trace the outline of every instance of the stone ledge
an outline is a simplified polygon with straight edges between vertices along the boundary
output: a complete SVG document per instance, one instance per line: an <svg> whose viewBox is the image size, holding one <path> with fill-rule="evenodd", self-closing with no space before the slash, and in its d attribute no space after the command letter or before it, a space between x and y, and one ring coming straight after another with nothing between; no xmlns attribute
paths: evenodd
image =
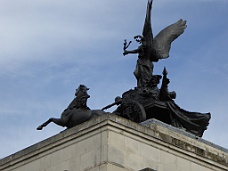
<svg viewBox="0 0 228 171"><path fill-rule="evenodd" d="M175 150L182 150L182 153L190 152L194 156L203 157L203 159L207 159L216 163L218 163L224 166L228 166L228 150L195 136L184 131L173 127L156 120L152 119L145 122L140 125L129 120L111 114L107 114L93 119L70 129L65 130L60 133L40 142L7 157L0 160L0 168L5 165L11 165L33 157L45 152L46 151L54 148L60 145L86 135L88 133L103 129L109 130L113 127L135 135L142 138L148 137L148 140L153 141L157 143L164 144L168 147Z"/></svg>
<svg viewBox="0 0 228 171"><path fill-rule="evenodd" d="M205 158L216 162L226 166L228 166L228 149L225 148L217 145L211 142L205 140L192 134L185 131L164 123L158 120L154 119L150 119L140 124L149 128L157 132L156 137L167 143L171 144L179 148Z"/></svg>
<svg viewBox="0 0 228 171"><path fill-rule="evenodd" d="M141 123L140 124L140 125L148 127L151 127L153 125L161 125L159 126L164 127L174 132L176 132L186 136L192 139L194 139L198 140L198 141L206 144L217 149L221 149L220 150L225 152L228 153L228 149L225 148L215 144L209 141L203 139L203 138L196 136L193 134L185 131L185 130L177 128L162 122L156 119L149 119Z"/></svg>

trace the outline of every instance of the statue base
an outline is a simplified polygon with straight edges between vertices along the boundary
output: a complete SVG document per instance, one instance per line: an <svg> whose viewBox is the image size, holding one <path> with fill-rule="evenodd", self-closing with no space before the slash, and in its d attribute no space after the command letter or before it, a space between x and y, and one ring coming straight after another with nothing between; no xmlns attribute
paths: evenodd
<svg viewBox="0 0 228 171"><path fill-rule="evenodd" d="M90 120L47 139L0 160L0 171L7 171L75 171L151 171L173 171L180 170L189 171L198 170L202 171L227 170L228 166L228 150L219 146L213 144L175 127L163 123L155 119L151 119L139 124L115 115L107 114Z"/></svg>

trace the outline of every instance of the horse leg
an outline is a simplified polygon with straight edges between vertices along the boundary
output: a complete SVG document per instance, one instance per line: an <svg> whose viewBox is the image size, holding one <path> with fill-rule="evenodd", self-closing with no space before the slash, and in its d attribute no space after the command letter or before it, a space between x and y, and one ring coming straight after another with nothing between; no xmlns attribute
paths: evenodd
<svg viewBox="0 0 228 171"><path fill-rule="evenodd" d="M58 125L61 126L66 126L66 120L65 120L61 118L51 118L49 119L45 122L36 128L38 129L36 130L42 130L43 128L44 127L48 125L49 123L53 122Z"/></svg>

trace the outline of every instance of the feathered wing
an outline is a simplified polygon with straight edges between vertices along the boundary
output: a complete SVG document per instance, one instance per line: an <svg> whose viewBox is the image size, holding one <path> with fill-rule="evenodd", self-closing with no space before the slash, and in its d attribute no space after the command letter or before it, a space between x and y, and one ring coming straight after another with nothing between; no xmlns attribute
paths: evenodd
<svg viewBox="0 0 228 171"><path fill-rule="evenodd" d="M158 59L164 59L169 57L169 52L171 47L171 43L178 37L182 34L187 26L186 25L186 20L184 20L180 19L180 20L173 24L167 27L158 33L158 35L154 38L153 43L153 48L152 46L153 52L153 56L157 58Z"/></svg>
<svg viewBox="0 0 228 171"><path fill-rule="evenodd" d="M151 56L152 51L152 47L153 37L151 23L151 12L153 0L148 0L146 15L144 25L142 34L145 39L146 42L147 52L146 54L148 58Z"/></svg>

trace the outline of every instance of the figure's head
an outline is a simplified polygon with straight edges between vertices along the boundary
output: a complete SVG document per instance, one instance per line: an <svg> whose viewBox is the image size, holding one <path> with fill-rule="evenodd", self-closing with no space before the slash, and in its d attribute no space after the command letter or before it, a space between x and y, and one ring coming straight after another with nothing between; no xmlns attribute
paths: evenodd
<svg viewBox="0 0 228 171"><path fill-rule="evenodd" d="M135 41L141 44L145 41L145 38L144 37L140 35L136 35L135 37L134 35L134 39L137 40Z"/></svg>

